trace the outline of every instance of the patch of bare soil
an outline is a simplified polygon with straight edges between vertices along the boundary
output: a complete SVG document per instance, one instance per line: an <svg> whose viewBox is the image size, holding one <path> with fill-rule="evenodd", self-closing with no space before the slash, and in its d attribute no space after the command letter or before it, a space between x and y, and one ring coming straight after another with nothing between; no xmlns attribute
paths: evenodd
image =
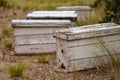
<svg viewBox="0 0 120 80"><path fill-rule="evenodd" d="M95 69L83 71L74 72L70 73L63 73L55 71L54 67L56 66L56 55L54 54L51 55L51 58L49 63L38 63L37 58L37 56L20 56L10 55L10 53L9 53L5 56L4 60L0 60L0 80L12 80L12 79L8 73L8 69L7 71L9 65L15 64L19 64L19 63L23 62L25 63L27 68L26 67L25 73L23 77L16 79L19 80L120 80L115 77L110 73L106 70L105 72L100 70ZM4 9L6 10L2 9L4 10L0 10L0 30L4 27L11 28L11 20L14 19L21 18L19 19L24 18L25 18L26 14L29 12L34 11L32 10L24 11L20 9Z"/></svg>

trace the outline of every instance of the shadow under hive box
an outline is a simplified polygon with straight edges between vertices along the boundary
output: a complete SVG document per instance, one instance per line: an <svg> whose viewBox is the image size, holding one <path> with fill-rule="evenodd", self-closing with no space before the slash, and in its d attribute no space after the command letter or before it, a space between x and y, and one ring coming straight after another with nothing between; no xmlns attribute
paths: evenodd
<svg viewBox="0 0 120 80"><path fill-rule="evenodd" d="M71 21L73 26L76 25L77 19L77 13L76 15L75 11L33 11L32 13L28 13L26 17L28 19L36 19L49 20L49 19L52 20L70 20Z"/></svg>
<svg viewBox="0 0 120 80"><path fill-rule="evenodd" d="M114 24L116 23L101 23L103 24L98 24L90 25L79 27L67 29L59 30L54 33L54 34L56 37L57 50L56 48L57 56L57 65L58 69L56 70L61 70L59 69L60 67L62 71L64 71L68 72L75 71L89 69L94 68L98 66L102 65L101 60L104 60L105 64L106 63L110 60L104 55L108 55L107 51L101 48L101 44L104 44L110 47L107 47L113 54L115 53L111 51L116 51L116 53L120 53L120 34L120 25ZM101 56L98 58L96 57ZM114 47L114 50L113 49Z"/></svg>
<svg viewBox="0 0 120 80"><path fill-rule="evenodd" d="M57 30L68 28L72 27L71 26L71 22L68 20L12 20L12 26L14 29L14 40L15 38L14 46L15 54L21 55L28 54L36 54L51 53L56 51L56 41L54 37L53 36L53 32Z"/></svg>

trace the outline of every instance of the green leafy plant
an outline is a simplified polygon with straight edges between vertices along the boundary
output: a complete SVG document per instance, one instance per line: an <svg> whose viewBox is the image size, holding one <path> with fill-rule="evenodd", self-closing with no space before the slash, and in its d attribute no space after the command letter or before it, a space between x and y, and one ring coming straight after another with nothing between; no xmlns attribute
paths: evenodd
<svg viewBox="0 0 120 80"><path fill-rule="evenodd" d="M8 72L12 78L21 77L23 76L25 69L25 65L21 63L21 64L13 66L13 65L8 66Z"/></svg>
<svg viewBox="0 0 120 80"><path fill-rule="evenodd" d="M49 63L50 59L50 55L38 55L37 60L39 63Z"/></svg>
<svg viewBox="0 0 120 80"><path fill-rule="evenodd" d="M120 24L120 8L119 3L120 5L120 0L96 0L94 4L92 5L91 6L95 8L97 8L102 5L106 6L105 7L104 9L105 15L101 21L99 22L114 22Z"/></svg>
<svg viewBox="0 0 120 80"><path fill-rule="evenodd" d="M7 7L7 3L6 0L0 0L0 7Z"/></svg>

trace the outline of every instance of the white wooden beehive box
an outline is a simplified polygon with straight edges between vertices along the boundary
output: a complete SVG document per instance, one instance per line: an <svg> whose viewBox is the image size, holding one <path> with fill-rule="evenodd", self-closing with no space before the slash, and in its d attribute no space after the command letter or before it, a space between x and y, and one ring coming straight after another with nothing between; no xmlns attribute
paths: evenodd
<svg viewBox="0 0 120 80"><path fill-rule="evenodd" d="M104 55L108 55L107 51L103 48L102 49L103 45L107 46L107 47L111 52L112 53L120 53L120 25L119 25L112 23L106 23L102 24L98 24L85 26L81 27L66 29L56 31L54 34L56 36L57 46L56 53L57 51L57 70L60 70L58 69L68 72L82 70L94 68L103 64L102 61L104 61L104 63L107 63L109 59L105 57L107 56Z"/></svg>
<svg viewBox="0 0 120 80"><path fill-rule="evenodd" d="M19 55L30 54L37 54L48 53L55 52L56 48L56 41L54 37L53 39L53 33L54 31L62 29L71 27L71 22L68 20L12 20L12 25L14 29L14 39L15 37L14 47L15 53Z"/></svg>
<svg viewBox="0 0 120 80"><path fill-rule="evenodd" d="M26 18L29 19L48 19L46 20L50 19L57 20L55 19L60 20L70 20L72 23L72 25L75 25L77 20L77 15L75 11L33 11L32 13L28 13Z"/></svg>
<svg viewBox="0 0 120 80"><path fill-rule="evenodd" d="M91 17L93 13L93 9L89 6L66 6L62 7L57 7L56 10L61 11L76 11L78 19L77 18L78 22L80 20L85 20L85 18L90 17Z"/></svg>

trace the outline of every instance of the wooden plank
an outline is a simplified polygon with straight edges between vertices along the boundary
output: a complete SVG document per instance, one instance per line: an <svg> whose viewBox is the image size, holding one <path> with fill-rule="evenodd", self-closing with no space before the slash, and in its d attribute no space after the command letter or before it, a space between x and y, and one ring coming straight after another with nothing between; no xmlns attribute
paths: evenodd
<svg viewBox="0 0 120 80"><path fill-rule="evenodd" d="M28 54L28 55L31 54L41 54L48 53L55 52L56 46L55 48L56 44L42 44L40 45L27 45L19 46L15 46L15 54L21 55Z"/></svg>
<svg viewBox="0 0 120 80"><path fill-rule="evenodd" d="M72 47L68 49L68 54L67 54L69 58L69 60L72 60L84 58L95 57L104 55L108 55L108 54L105 50L100 47L102 47L101 44L98 43L96 44L85 45L74 47ZM120 45L117 44L120 44L120 40L117 41L107 42L104 44L107 45L108 50L112 51L110 52L114 54L116 51L116 53L120 53Z"/></svg>
<svg viewBox="0 0 120 80"><path fill-rule="evenodd" d="M63 7L58 7L55 9L62 11L85 11L88 10L86 11L91 10L93 9L89 6L65 6Z"/></svg>
<svg viewBox="0 0 120 80"><path fill-rule="evenodd" d="M46 43L47 44L52 43L56 43L56 41L54 37L53 39L53 34L47 34L45 35L31 35L17 36L15 38L15 45L29 45L42 44Z"/></svg>
<svg viewBox="0 0 120 80"><path fill-rule="evenodd" d="M69 62L70 67L69 65L68 68L67 72L75 71L84 70L90 69L93 68L97 68L97 67L105 64L109 62L110 61L109 56L99 56L101 57L96 57L84 58L76 60L69 61Z"/></svg>
<svg viewBox="0 0 120 80"><path fill-rule="evenodd" d="M120 40L120 34L115 34L117 35L112 35L99 37L90 38L86 39L76 40L72 41L68 41L68 44L67 44L69 47L73 47L85 45L96 44L100 42L99 39L103 41L101 42L109 42L116 41Z"/></svg>
<svg viewBox="0 0 120 80"><path fill-rule="evenodd" d="M75 11L36 11L32 13L28 13L27 16L27 18L47 18L45 17L50 18L65 18L63 19L68 18L77 18L77 13L76 15Z"/></svg>
<svg viewBox="0 0 120 80"><path fill-rule="evenodd" d="M94 13L93 10L93 8L89 6L66 6L62 7L57 7L56 10L61 11L76 11L77 15L77 19L78 21L81 20L86 20L86 18L91 18Z"/></svg>
<svg viewBox="0 0 120 80"><path fill-rule="evenodd" d="M39 27L37 28L43 28L48 27L46 28L51 27L53 28L54 27L59 27L57 28L62 27L71 26L71 22L68 20L12 20L12 27L15 28L21 28L32 27L30 28L34 27L33 28Z"/></svg>
<svg viewBox="0 0 120 80"><path fill-rule="evenodd" d="M61 68L63 66L67 69L68 68L68 64L67 53L66 55L67 51L67 42L62 40L63 39L56 39L57 43L56 45L57 49L56 48L57 60L57 67ZM58 42L59 42L59 43L58 44ZM64 51L64 52L63 53L63 51Z"/></svg>
<svg viewBox="0 0 120 80"><path fill-rule="evenodd" d="M73 11L34 11L32 13L36 14L34 13L39 14L47 14L45 15L50 14L75 14L77 12Z"/></svg>
<svg viewBox="0 0 120 80"><path fill-rule="evenodd" d="M34 35L37 34L35 35L40 34L51 34L57 30L59 30L67 28L68 27L63 27L65 28L15 28L14 31L14 36L23 35Z"/></svg>
<svg viewBox="0 0 120 80"><path fill-rule="evenodd" d="M95 37L103 36L115 34L119 34L120 32L120 26L115 26L109 27L103 26L105 27L101 27L91 28L93 27L89 28L79 28L81 27L67 29L56 31L56 33L54 35L60 38L68 40L72 40L81 39Z"/></svg>

